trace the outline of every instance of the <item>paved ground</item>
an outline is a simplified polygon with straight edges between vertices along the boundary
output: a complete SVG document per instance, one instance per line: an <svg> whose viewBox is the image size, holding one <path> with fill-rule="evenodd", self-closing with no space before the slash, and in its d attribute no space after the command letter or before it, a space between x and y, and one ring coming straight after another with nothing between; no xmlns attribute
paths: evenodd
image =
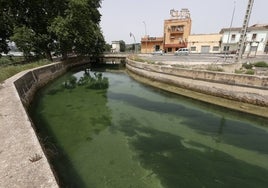
<svg viewBox="0 0 268 188"><path fill-rule="evenodd" d="M223 68L224 72L227 72L234 73L236 69L240 69L242 65L240 62L240 64L235 62L234 57L233 55L215 54L190 54L186 56L176 56L172 54L157 55L147 54L139 54L139 55L142 59L146 59L150 61L171 65L179 65L187 67L197 68L202 69L206 69L210 65L217 66L221 68ZM255 57L251 57L247 58L245 57L240 61L243 63L247 62L252 63L262 61L264 61L268 63L268 54L266 55L259 55Z"/></svg>
<svg viewBox="0 0 268 188"><path fill-rule="evenodd" d="M51 188L58 187L57 184L46 157L40 145L34 130L21 102L13 82L24 74L22 72L7 80L3 83L0 83L0 155L0 188L23 188L46 187Z"/></svg>
<svg viewBox="0 0 268 188"><path fill-rule="evenodd" d="M145 54L141 54L138 56L140 56L153 61L168 62L174 62L180 63L185 62L193 64L200 63L198 64L219 63L234 63L233 55L215 54L190 54L187 56L176 56L172 54L157 55ZM255 57L251 57L247 58L245 56L242 60L242 62L251 62L264 61L268 62L268 54L266 55L259 55Z"/></svg>

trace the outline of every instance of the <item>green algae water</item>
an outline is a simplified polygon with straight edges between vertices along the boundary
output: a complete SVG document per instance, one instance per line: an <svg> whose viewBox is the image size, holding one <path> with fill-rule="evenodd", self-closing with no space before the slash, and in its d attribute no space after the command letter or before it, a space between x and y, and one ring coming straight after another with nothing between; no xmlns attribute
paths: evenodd
<svg viewBox="0 0 268 188"><path fill-rule="evenodd" d="M217 107L166 92L138 83L125 73L114 71L101 73L97 70L82 69L78 71L69 72L39 91L29 111L36 127L38 133L57 176L61 187L116 188L195 188L199 187L224 188L236 187L247 188L268 187L268 131L267 120Z"/></svg>

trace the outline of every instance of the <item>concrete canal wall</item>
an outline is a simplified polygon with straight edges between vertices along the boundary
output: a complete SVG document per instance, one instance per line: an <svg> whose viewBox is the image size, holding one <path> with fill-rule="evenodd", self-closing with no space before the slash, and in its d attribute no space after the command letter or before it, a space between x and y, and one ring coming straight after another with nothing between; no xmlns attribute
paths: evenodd
<svg viewBox="0 0 268 188"><path fill-rule="evenodd" d="M244 75L207 71L202 71L166 66L168 65L158 65L138 62L128 59L126 66L129 71L145 78L150 79L147 83L165 90L185 95L185 96L192 97L192 92L197 92L194 98L203 100L203 101L249 113L266 117L268 117L268 76L260 76ZM191 92L183 91L183 94L178 90L183 89L193 91ZM157 84L156 82L166 84L166 85ZM174 89L170 90L171 86ZM201 97L202 94L206 94Z"/></svg>
<svg viewBox="0 0 268 188"><path fill-rule="evenodd" d="M87 63L89 60L76 60L67 64L61 63L55 63L40 68L24 71L8 79L0 84L0 176L0 187L25 187L29 188L33 187L50 187L48 188L58 187L58 185L52 169L43 150L25 109L29 104L33 98L34 94L38 89L65 72L70 67ZM129 60L126 65L128 70L135 73L137 79L157 87L173 92L183 94L188 96L224 106L224 104L229 107L235 104L239 101L244 102L238 104L236 109L265 117L268 117L268 93L267 77L241 76L242 75L225 74L213 72L193 71L165 66L150 65ZM213 102L208 95L201 95L200 93L210 94L217 97ZM231 102L225 101L221 102L223 98L232 99ZM182 91L178 88L188 89ZM147 81L142 79L146 77ZM193 95L196 91L198 93Z"/></svg>
<svg viewBox="0 0 268 188"><path fill-rule="evenodd" d="M47 187L49 188L58 187L58 185L48 161L35 132L30 119L25 109L33 98L34 94L36 90L67 71L68 68L78 65L85 64L88 60L80 60L79 62L71 63L73 62L65 63L54 63L40 68L24 71L6 80L0 84L0 144L0 187L12 187L24 188Z"/></svg>

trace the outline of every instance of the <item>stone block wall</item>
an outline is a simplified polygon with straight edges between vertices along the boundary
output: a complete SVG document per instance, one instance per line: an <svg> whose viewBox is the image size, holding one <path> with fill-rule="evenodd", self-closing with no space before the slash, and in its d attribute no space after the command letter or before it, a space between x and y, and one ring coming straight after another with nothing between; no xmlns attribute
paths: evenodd
<svg viewBox="0 0 268 188"><path fill-rule="evenodd" d="M173 67L162 65L157 65L145 63L137 62L128 59L126 67L129 70L141 76L151 79L151 80L165 83L180 87L181 88L192 90L198 92L223 98L250 104L268 107L268 77L264 76L258 76L244 75L225 73L220 72L202 71Z"/></svg>

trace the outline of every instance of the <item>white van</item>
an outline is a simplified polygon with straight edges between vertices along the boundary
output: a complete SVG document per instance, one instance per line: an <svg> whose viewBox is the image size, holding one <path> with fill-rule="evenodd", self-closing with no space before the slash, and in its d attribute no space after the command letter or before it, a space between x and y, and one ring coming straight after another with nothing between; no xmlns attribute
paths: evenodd
<svg viewBox="0 0 268 188"><path fill-rule="evenodd" d="M178 49L177 51L175 51L174 55L188 55L189 53L189 52L188 48L182 48Z"/></svg>

